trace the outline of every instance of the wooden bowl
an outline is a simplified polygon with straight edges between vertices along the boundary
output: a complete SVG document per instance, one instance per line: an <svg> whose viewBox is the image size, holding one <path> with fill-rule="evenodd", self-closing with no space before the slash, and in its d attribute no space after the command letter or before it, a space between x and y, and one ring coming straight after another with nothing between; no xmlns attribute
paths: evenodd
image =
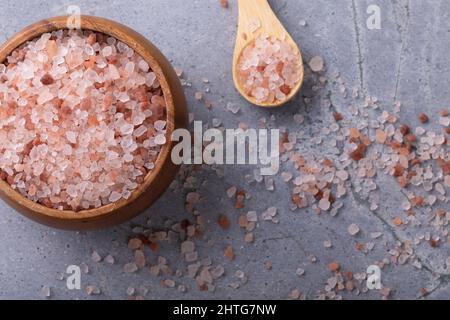
<svg viewBox="0 0 450 320"><path fill-rule="evenodd" d="M178 170L178 166L174 165L170 156L174 144L170 138L175 129L185 127L187 123L187 113L186 102L181 84L171 64L153 44L140 34L129 28L116 22L102 18L90 16L81 16L81 29L99 32L109 35L125 43L133 49L147 61L160 83L167 104L167 143L162 147L155 164L155 168L147 174L142 184L134 191L129 199L122 199L114 203L93 209L78 211L52 209L28 199L10 187L8 183L0 179L0 197L10 205L24 215L40 223L57 228L73 230L89 230L103 228L124 222L136 216L147 208L157 200L167 188L174 178ZM22 44L39 36L44 33L67 28L67 16L61 16L40 21L25 28L16 34L0 47L0 62L2 63L11 52Z"/></svg>

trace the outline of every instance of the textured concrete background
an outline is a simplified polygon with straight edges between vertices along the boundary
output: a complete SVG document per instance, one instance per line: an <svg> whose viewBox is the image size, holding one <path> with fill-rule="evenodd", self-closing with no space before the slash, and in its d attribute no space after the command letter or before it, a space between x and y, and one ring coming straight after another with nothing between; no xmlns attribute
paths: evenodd
<svg viewBox="0 0 450 320"><path fill-rule="evenodd" d="M52 288L52 298L127 298L126 289L144 284L149 288L147 299L257 298L284 299L297 287L308 298L315 298L331 275L325 264L338 260L343 267L356 273L365 271L370 264L387 257L385 244L408 238L409 234L399 233L384 222L398 207L402 196L390 177L379 177L381 205L378 215L369 212L366 204L349 196L338 217L318 216L309 208L293 214L289 209L289 190L277 177L274 192L267 192L262 185L247 186L242 177L254 169L246 166L225 167L225 177L221 180L209 169L197 176L201 181L202 211L207 223L206 240L196 243L199 254L225 266L226 276L217 281L215 292L200 292L193 281L185 278L178 280L189 288L186 293L160 286L160 278L153 277L146 269L134 274L124 274L121 267L133 257L126 244L133 226L145 223L149 217L155 229L163 228L166 220L178 221L190 216L183 209L184 195L167 192L155 205L134 221L115 228L102 231L77 233L54 230L24 219L4 203L0 201L0 298L40 298L39 291L44 284ZM270 0L272 7L302 49L306 62L314 55L323 56L330 74L338 70L349 87L360 87L364 93L374 95L390 109L394 100L403 101L402 120L417 125L416 114L424 109L431 113L449 105L448 80L450 36L450 2L443 0L426 1L422 0L352 0L326 1ZM153 41L174 64L184 70L185 79L193 85L185 90L190 110L198 120L211 121L213 117L222 119L225 127L236 128L241 121L256 127L258 118L275 115L277 124L293 131L297 129L292 116L299 112L305 115L304 131L313 133L326 125L329 117L320 106L305 110L299 99L278 110L264 110L249 106L233 88L230 69L237 19L236 0L230 0L230 8L226 10L220 7L217 0L154 0L121 1L117 0L63 1L47 1L31 0L24 2L3 0L0 13L1 41L5 40L26 25L49 16L63 14L68 4L78 4L83 12L116 20L133 28ZM443 267L449 252L446 246L437 253L428 247L420 247L415 250L425 267L418 269L409 265L384 268L382 282L393 291L392 298L416 298L421 288L427 288L431 298L450 298L450 289ZM270 206L279 207L279 225L261 223L255 232L255 244L244 244L242 232L234 222L229 230L221 231L215 222L220 212L235 218L233 204L225 195L225 190L232 185L244 187L253 195L246 207L260 212ZM103 295L90 297L82 290L67 291L64 281L58 280L58 274L64 273L68 265L86 263L91 271L82 277L82 285L94 284L101 288ZM368 256L354 250L354 240L347 232L348 224L357 222L362 231L359 241L367 240L370 232L379 231L384 233L384 238ZM373 31L366 29L366 9L371 3L381 6L382 29ZM333 91L313 93L311 81L307 78L302 95L329 94L336 109L347 116L347 102ZM167 257L174 270L180 261L179 243L164 244L159 254ZM248 282L237 290L227 286L238 268L248 275ZM93 263L90 257L92 250L97 250L102 256L111 253L117 260L115 265ZM209 111L193 98L194 91L203 91L208 86L212 91L205 96L214 104ZM229 243L236 249L236 260L226 263L222 249ZM228 102L237 103L243 107L237 116L224 109ZM375 291L363 294L359 298L379 298L380 294ZM323 146L308 150L316 154L327 153ZM274 264L271 271L264 269L264 262L270 260ZM294 273L299 266L305 269L305 275L299 277ZM326 249L323 245L324 240L331 240L334 248ZM309 255L317 256L317 263L309 263ZM209 78L210 84L203 84L201 78ZM207 246L207 240L212 240L217 245ZM157 257L149 255L148 260L154 261Z"/></svg>

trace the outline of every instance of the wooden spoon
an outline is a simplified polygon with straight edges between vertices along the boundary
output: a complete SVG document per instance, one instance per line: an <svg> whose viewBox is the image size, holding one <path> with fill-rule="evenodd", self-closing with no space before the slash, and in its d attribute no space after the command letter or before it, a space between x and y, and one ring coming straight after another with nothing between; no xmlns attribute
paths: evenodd
<svg viewBox="0 0 450 320"><path fill-rule="evenodd" d="M238 0L239 14L238 28L234 53L233 62L233 80L238 91L252 104L264 107L278 107L284 104L293 98L299 90L303 81L303 64L300 50L295 42L278 19L272 10L267 0ZM300 58L301 77L297 84L283 101L276 100L272 103L262 102L257 102L255 98L247 95L241 84L239 79L238 62L244 49L260 36L272 36L280 40L284 40L288 42L294 50L298 51ZM255 25L260 27L255 31Z"/></svg>

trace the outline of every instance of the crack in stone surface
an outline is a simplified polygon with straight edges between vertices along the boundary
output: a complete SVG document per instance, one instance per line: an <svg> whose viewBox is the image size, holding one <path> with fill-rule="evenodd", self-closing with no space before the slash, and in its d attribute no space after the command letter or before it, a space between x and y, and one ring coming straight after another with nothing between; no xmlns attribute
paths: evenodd
<svg viewBox="0 0 450 320"><path fill-rule="evenodd" d="M360 28L358 24L358 16L357 11L356 4L355 0L352 0L352 11L353 21L355 33L355 38L358 52L357 63L359 69L359 73L361 90L365 92L364 76L363 61L361 39L361 32Z"/></svg>
<svg viewBox="0 0 450 320"><path fill-rule="evenodd" d="M396 241L403 243L410 239L405 239L396 233L396 232L388 222L383 217L378 214L378 210L372 211L370 210L370 206L367 201L363 199L359 196L354 189L353 181L351 181L351 185L350 189L353 196L357 203L366 208L370 214L378 219L379 221L391 235ZM414 255L421 264L421 270L424 270L428 272L432 275L437 275L441 279L450 280L450 275L436 271L433 268L427 261L426 257L423 257L418 253L414 250Z"/></svg>
<svg viewBox="0 0 450 320"><path fill-rule="evenodd" d="M398 93L403 62L404 61L405 45L404 34L409 32L410 10L410 0L407 0L405 4L404 3L404 8L406 12L406 20L404 28L403 28L401 24L398 24L398 30L400 34L401 47L400 49L397 68L396 77L396 81L394 95L394 101L397 101ZM394 13L395 11L395 5L394 7Z"/></svg>

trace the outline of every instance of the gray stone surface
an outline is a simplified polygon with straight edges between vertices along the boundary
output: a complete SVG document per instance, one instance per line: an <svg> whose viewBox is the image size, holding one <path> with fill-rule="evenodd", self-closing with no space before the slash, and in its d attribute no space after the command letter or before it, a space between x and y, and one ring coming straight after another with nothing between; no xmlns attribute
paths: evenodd
<svg viewBox="0 0 450 320"><path fill-rule="evenodd" d="M397 231L388 222L400 211L399 204L404 197L391 177L378 176L380 208L375 214L369 211L367 202L350 194L338 216L317 215L310 209L302 209L295 213L289 211L290 191L278 176L275 180L275 192L269 192L260 184L248 186L243 177L254 169L245 165L224 167L226 177L220 178L211 170L206 169L196 175L202 183L198 189L203 199L199 209L207 222L204 239L196 243L201 258L211 257L215 264L223 264L227 274L217 281L214 292L199 291L194 281L186 277L173 277L178 284L185 284L188 288L186 293L160 286L161 278L154 277L145 269L130 275L122 272L123 265L133 259L126 243L133 226L143 224L150 218L154 229L165 229L167 218L175 222L192 216L184 210L184 195L168 191L155 205L134 221L111 229L95 232L70 232L55 230L34 223L22 217L0 201L0 299L18 298L38 299L41 286L51 287L52 298L67 299L127 298L127 287L148 286L147 299L221 299L236 298L285 299L295 287L312 300L322 291L331 274L326 265L332 261L339 261L341 268L355 273L364 272L368 266L387 257L387 248L398 240L405 241L421 230ZM416 115L423 110L433 114L449 105L448 79L450 36L450 2L444 0L428 1L418 0L376 1L381 8L382 30L368 30L366 24L368 0L311 1L271 0L270 4L301 47L306 62L314 55L321 55L326 63L329 75L339 71L348 88L359 87L363 93L377 96L383 108L391 110L396 99L402 102L401 121L418 125ZM86 13L113 19L132 27L155 43L174 65L184 70L184 78L193 85L185 88L190 110L198 120L209 121L219 117L226 128L236 128L241 121L255 127L259 118L275 116L274 125L294 131L300 129L291 117L297 113L303 114L306 120L301 129L305 131L304 151L333 158L326 145L316 146L311 144L310 137L332 122L330 110L321 106L319 96L329 96L335 109L350 118L348 107L350 102L337 93L332 83L320 92L312 91L313 80L307 76L301 95L313 97L312 106L306 108L300 98L277 110L260 109L248 105L234 89L230 71L237 17L236 0L230 0L230 8L226 10L220 7L217 0L85 1L45 1L31 0L24 2L3 0L0 13L1 41L5 40L26 25L49 16L63 14L67 5L76 4ZM396 299L417 298L422 287L432 292L430 298L449 299L450 295L445 260L449 254L448 245L437 249L421 246L414 251L424 266L420 270L410 265L387 266L382 273L383 284L393 290L391 296ZM225 190L233 185L246 189L253 197L246 202L246 209L260 212L270 206L279 207L280 224L260 223L255 232L255 244L244 244L242 232L237 225L237 214L230 199L226 198ZM82 290L67 290L65 282L57 279L68 265L89 265L90 272L82 277L82 287L92 284L101 288L103 295L89 296ZM163 243L159 255L165 256L173 269L185 268L180 255L180 242ZM355 241L370 242L370 232L383 231L383 237L368 255L354 249ZM194 99L194 91L204 91L207 86L211 91L204 95L214 104L210 111ZM244 270L249 281L236 290L227 285L234 281L235 270ZM116 259L116 264L96 263L91 260L92 249L103 255L112 254ZM232 221L231 229L223 231L216 224L219 213L226 213ZM227 244L233 244L237 258L230 263L223 258L223 250ZM344 293L344 298L381 298L378 290L358 295ZM362 230L355 240L347 232L347 226L356 222ZM242 105L239 115L233 115L224 108L228 102ZM158 256L147 252L147 258L152 265ZM301 278L294 273L299 266L306 270ZM327 250L323 245L324 240L331 240L333 247ZM264 267L265 261L272 261L272 271ZM312 254L317 258L316 264L309 261ZM209 78L210 84L203 84L201 78ZM300 20L306 20L306 26L300 26Z"/></svg>

